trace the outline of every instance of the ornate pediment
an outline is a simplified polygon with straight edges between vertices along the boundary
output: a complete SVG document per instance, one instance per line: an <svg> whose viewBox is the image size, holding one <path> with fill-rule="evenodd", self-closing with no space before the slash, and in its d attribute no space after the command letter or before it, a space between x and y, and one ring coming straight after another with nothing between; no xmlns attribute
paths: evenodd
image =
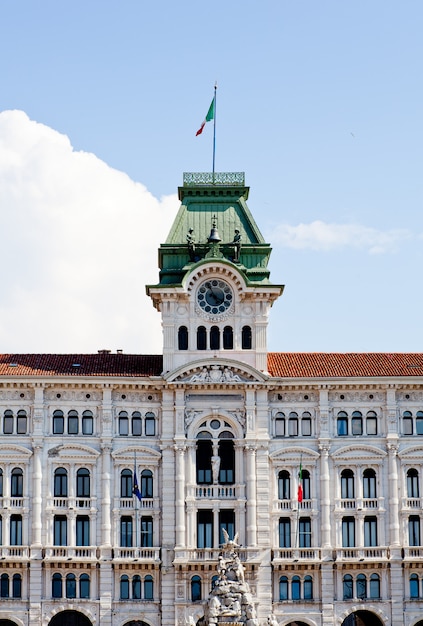
<svg viewBox="0 0 423 626"><path fill-rule="evenodd" d="M331 455L335 462L359 461L378 460L386 456L387 452L374 446L362 444L357 444L353 445L344 446L335 451Z"/></svg>
<svg viewBox="0 0 423 626"><path fill-rule="evenodd" d="M301 458L303 463L303 464L314 463L319 457L319 453L310 449L297 446L293 448L290 440L286 442L282 439L280 439L282 447L270 454L269 457L272 461L278 461L282 460L287 463L292 462L299 464Z"/></svg>
<svg viewBox="0 0 423 626"><path fill-rule="evenodd" d="M166 376L168 382L204 385L221 384L230 385L244 383L264 382L267 378L265 375L254 368L245 364L223 359L212 363L201 361L202 362L192 363L188 366L184 366Z"/></svg>

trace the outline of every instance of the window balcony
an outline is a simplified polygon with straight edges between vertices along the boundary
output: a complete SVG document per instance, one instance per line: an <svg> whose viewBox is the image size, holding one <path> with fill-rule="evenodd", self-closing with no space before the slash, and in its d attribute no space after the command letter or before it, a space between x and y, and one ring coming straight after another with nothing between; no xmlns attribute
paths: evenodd
<svg viewBox="0 0 423 626"><path fill-rule="evenodd" d="M376 546L374 547L354 547L336 548L336 556L337 560L346 561L354 561L375 560L377 561L389 559L389 548Z"/></svg>
<svg viewBox="0 0 423 626"><path fill-rule="evenodd" d="M57 497L49 498L47 504L48 508L53 509L80 509L89 510L96 509L97 505L97 497L71 497L61 496Z"/></svg>
<svg viewBox="0 0 423 626"><path fill-rule="evenodd" d="M278 511L284 510L289 511L294 511L298 510L303 511L308 510L312 510L316 508L316 501L313 499L303 499L302 502L298 502L297 498L292 499L285 499L277 500L276 506Z"/></svg>
<svg viewBox="0 0 423 626"><path fill-rule="evenodd" d="M321 548L316 548L311 547L309 548L281 548L273 550L273 563L276 564L276 562L285 562L308 561L320 561L321 557Z"/></svg>
<svg viewBox="0 0 423 626"><path fill-rule="evenodd" d="M402 508L405 509L411 510L422 509L423 507L423 502L422 498L418 497L406 497L402 498Z"/></svg>
<svg viewBox="0 0 423 626"><path fill-rule="evenodd" d="M28 546L17 546L0 546L0 560L11 559L15 560L17 559L21 560L25 560L29 558L30 551Z"/></svg>
<svg viewBox="0 0 423 626"><path fill-rule="evenodd" d="M223 500L245 499L245 484L201 484L199 485L189 485L187 489L187 497L195 499L208 500L216 499Z"/></svg>
<svg viewBox="0 0 423 626"><path fill-rule="evenodd" d="M175 548L175 563L202 562L212 562L216 563L220 554L222 553L222 548ZM245 562L254 560L259 558L260 551L256 548L251 548L249 549L239 549L238 551L241 561Z"/></svg>
<svg viewBox="0 0 423 626"><path fill-rule="evenodd" d="M48 546L45 550L45 559L51 561L74 560L87 560L91 561L97 559L97 546Z"/></svg>
<svg viewBox="0 0 423 626"><path fill-rule="evenodd" d="M7 509L21 509L28 506L28 498L20 497L13 497L7 496L9 497L4 497L0 498L0 508Z"/></svg>
<svg viewBox="0 0 423 626"><path fill-rule="evenodd" d="M128 511L133 510L151 510L155 508L155 502L154 498L142 498L141 501L134 496L129 498L115 498L114 505L114 509L124 509ZM156 502L158 501L156 498Z"/></svg>
<svg viewBox="0 0 423 626"><path fill-rule="evenodd" d="M114 561L118 560L127 561L152 562L156 562L160 561L160 547L151 547L147 548L141 547L114 547Z"/></svg>
<svg viewBox="0 0 423 626"><path fill-rule="evenodd" d="M406 560L410 560L423 559L423 546L407 546L409 547L404 547L404 559Z"/></svg>

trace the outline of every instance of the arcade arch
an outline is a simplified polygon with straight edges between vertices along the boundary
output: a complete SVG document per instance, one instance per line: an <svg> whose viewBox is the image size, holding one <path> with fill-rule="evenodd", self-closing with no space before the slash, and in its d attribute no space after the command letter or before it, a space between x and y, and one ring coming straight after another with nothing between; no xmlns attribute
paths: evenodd
<svg viewBox="0 0 423 626"><path fill-rule="evenodd" d="M93 626L93 625L89 618L83 614L77 611L71 610L66 610L56 614L49 623L49 626Z"/></svg>
<svg viewBox="0 0 423 626"><path fill-rule="evenodd" d="M383 626L383 623L378 616L371 612L366 610L359 610L353 613L352 613L346 617L342 623L342 626Z"/></svg>

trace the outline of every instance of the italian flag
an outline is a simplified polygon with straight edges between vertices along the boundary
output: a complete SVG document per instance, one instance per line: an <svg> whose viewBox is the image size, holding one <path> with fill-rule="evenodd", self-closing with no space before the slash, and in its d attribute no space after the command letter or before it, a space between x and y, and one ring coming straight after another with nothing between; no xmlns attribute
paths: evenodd
<svg viewBox="0 0 423 626"><path fill-rule="evenodd" d="M300 465L298 477L298 491L297 498L299 504L303 501L303 497L302 474L302 463L300 460Z"/></svg>
<svg viewBox="0 0 423 626"><path fill-rule="evenodd" d="M215 111L215 100L214 97L211 103L206 116L199 129L196 133L196 136L200 135L202 132L206 123L213 120L214 119Z"/></svg>

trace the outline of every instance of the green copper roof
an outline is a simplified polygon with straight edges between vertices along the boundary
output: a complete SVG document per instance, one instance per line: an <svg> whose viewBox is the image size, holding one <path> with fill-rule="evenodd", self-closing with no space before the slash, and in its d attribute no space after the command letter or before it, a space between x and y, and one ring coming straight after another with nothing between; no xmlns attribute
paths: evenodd
<svg viewBox="0 0 423 626"><path fill-rule="evenodd" d="M249 188L245 186L244 173L184 173L184 185L178 188L181 205L165 243L159 248L160 285L181 284L185 275L195 264L213 257L234 264L242 272L249 283L269 283L269 271L267 267L271 251L270 245L266 243L247 205ZM241 245L237 249L233 242L237 229L241 238ZM212 228L220 241L214 243L209 241ZM187 241L191 236L196 244L190 248Z"/></svg>

